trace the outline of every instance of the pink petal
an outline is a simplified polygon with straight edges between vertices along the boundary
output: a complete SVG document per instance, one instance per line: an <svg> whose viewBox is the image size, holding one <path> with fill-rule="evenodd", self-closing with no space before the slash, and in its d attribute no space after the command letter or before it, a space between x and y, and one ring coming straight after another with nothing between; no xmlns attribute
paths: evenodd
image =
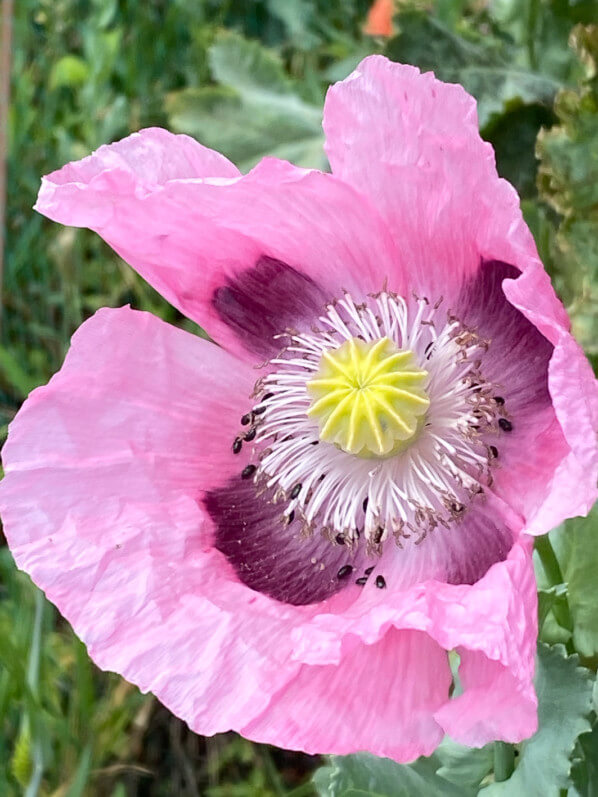
<svg viewBox="0 0 598 797"><path fill-rule="evenodd" d="M362 293L380 288L387 276L398 290L406 289L396 265L396 254L391 236L375 210L356 191L328 174L296 168L286 163L267 158L245 177L236 177L234 166L185 137L172 136L164 131L148 130L97 151L92 157L70 165L44 178L36 209L58 222L94 229L175 306L207 328L216 339L237 352L246 352L245 344L212 306L216 290L233 282L265 256L284 262L322 288L328 299L339 295L342 288ZM145 162L145 156L163 166ZM189 160L188 170L181 165Z"/></svg>
<svg viewBox="0 0 598 797"><path fill-rule="evenodd" d="M598 390L592 370L581 349L569 333L569 319L561 317L562 306L556 300L546 273L541 268L531 267L519 277L514 267L494 261L484 261L474 280L467 282L460 296L457 314L491 344L484 360L484 375L495 383L505 400L514 427L510 433L501 435L494 441L499 451L498 466L494 473L495 491L520 514L529 533L545 533L567 518L588 513L597 496L598 454L596 435L598 427Z"/></svg>
<svg viewBox="0 0 598 797"><path fill-rule="evenodd" d="M533 462L540 450L547 459L556 463L550 479L545 480L545 495L528 513L528 529L531 534L544 534L567 518L588 513L598 496L596 486L598 478L598 447L596 442L598 426L598 386L591 368L582 350L569 333L568 319L562 320L553 313L552 293L546 273L540 269L531 269L518 280L505 283L504 290L508 300L541 329L555 347L549 366L548 385L559 430L559 436L550 435L551 444L547 446L543 440L531 441L527 447ZM518 479L517 473L511 473L512 480Z"/></svg>
<svg viewBox="0 0 598 797"><path fill-rule="evenodd" d="M166 705L207 733L240 726L267 706L272 689L280 688L299 665L290 661L289 643L277 645L287 610L239 584L223 556L211 548L212 529L198 502L202 489L220 484L243 467L244 454L232 455L231 442L255 379L253 370L209 342L166 325L149 314L122 309L100 311L77 331L63 368L48 385L33 392L12 424L3 455L6 476L0 484L0 501L4 530L18 566L27 571L70 622L99 666L119 672L145 690L152 689ZM246 615L259 609L264 619L260 624L248 623Z"/></svg>
<svg viewBox="0 0 598 797"><path fill-rule="evenodd" d="M474 501L462 519L448 528L439 525L428 533L423 540L416 545L412 540L399 549L392 544L386 546L370 581L374 581L375 573L384 573L389 588L405 590L419 583L435 580L450 584L473 584L483 577L493 565L506 559L521 528L521 521L505 502L489 492L485 496ZM368 583L366 592L374 587Z"/></svg>
<svg viewBox="0 0 598 797"><path fill-rule="evenodd" d="M314 666L303 665L296 675L281 691L274 695L266 711L242 729L242 734L257 741L268 742L312 753L319 753L334 746L334 753L345 754L363 750L402 761L409 761L421 755L430 755L441 740L444 732L433 717L446 701L451 679L445 651L427 635L418 631L392 629L375 643L353 645L337 664Z"/></svg>
<svg viewBox="0 0 598 797"><path fill-rule="evenodd" d="M170 488L194 487L209 472L213 484L219 474L238 470L240 458L232 455L231 444L241 416L247 409L256 374L251 369L215 345L165 324L150 314L123 308L118 310L102 309L77 331L62 370L46 386L33 391L11 426L9 438L3 451L8 477L13 470L35 477L39 470L62 468L87 473L92 480L111 465L122 471L151 470L157 476L157 484ZM81 482L74 476L74 486Z"/></svg>
<svg viewBox="0 0 598 797"><path fill-rule="evenodd" d="M465 692L437 712L436 719L452 738L467 746L479 747L489 742L500 740L510 742L518 742L531 736L537 730L536 697L530 680L522 684L509 668L479 652L457 648L461 658L459 673Z"/></svg>
<svg viewBox="0 0 598 797"><path fill-rule="evenodd" d="M158 188L169 181L192 178L234 178L240 175L238 168L221 154L202 145L187 135L175 135L161 128L147 128L115 144L102 146L90 156L69 164L45 178L48 184L43 189L51 192L53 185L65 188L60 201L70 204L69 200L74 200L84 186L103 176L108 180L120 172L123 184L127 176L135 177L141 193ZM68 210L53 205L51 196L44 196L47 211L78 213L75 201ZM89 218L90 210L86 212L79 208Z"/></svg>
<svg viewBox="0 0 598 797"><path fill-rule="evenodd" d="M324 125L327 141L326 149L333 173L369 197L388 223L401 258L401 266L408 271L415 289L432 297L444 296L450 302L466 277L476 271L481 257L500 260L517 265L537 257L532 237L522 220L517 194L511 186L497 176L492 147L479 137L475 101L460 86L437 81L431 73L421 74L417 68L394 63L380 56L371 56L363 60L353 74L328 90L324 113Z"/></svg>
<svg viewBox="0 0 598 797"><path fill-rule="evenodd" d="M532 544L526 537L512 552L507 562L494 566L485 579L473 586L467 600L460 607L454 603L447 617L441 620L446 626L442 633L445 645L453 644L462 659L459 672L464 694L445 704L435 718L455 741L471 746L481 746L493 740L517 742L532 735L537 730L537 699L533 683L534 678L537 629L537 604L536 587L531 555ZM464 632L451 629L450 617L458 617L464 609L470 615L469 622L479 622L480 642L473 644L470 638L461 644L458 638Z"/></svg>
<svg viewBox="0 0 598 797"><path fill-rule="evenodd" d="M496 386L496 395L502 399L512 426L509 432L499 431L486 442L494 444L497 454L493 476L494 490L515 509L525 524L543 503L560 462L569 452L555 414L548 385L549 365L555 348L530 320L506 298L504 286L512 283L521 274L515 267L496 261L483 261L474 277L466 282L457 301L456 314L470 328L490 344L483 360L483 375Z"/></svg>

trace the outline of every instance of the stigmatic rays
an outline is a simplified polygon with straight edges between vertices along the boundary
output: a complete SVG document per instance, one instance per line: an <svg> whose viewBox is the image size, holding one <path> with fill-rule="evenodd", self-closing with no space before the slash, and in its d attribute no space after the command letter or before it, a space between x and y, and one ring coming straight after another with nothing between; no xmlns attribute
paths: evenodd
<svg viewBox="0 0 598 797"><path fill-rule="evenodd" d="M434 527L459 523L473 501L482 498L499 460L499 436L514 429L501 388L484 377L484 361L491 350L491 341L484 340L443 307L441 298L433 304L426 298L404 298L385 290L358 303L347 293L327 306L317 324L308 331L287 330L280 334L281 352L263 366L265 373L257 382L254 390L255 406L240 419L242 427L232 445L235 454L251 442L251 461L241 472L242 479L253 479L258 493L269 491L273 502L280 503L283 524L295 523L300 535L322 534L334 545L347 546L349 555L363 544L368 555L380 554L390 536L400 548L409 540L418 545ZM337 579L348 580L355 568L348 563L338 570ZM373 569L368 567L355 583L365 586ZM373 580L378 589L387 587L383 574Z"/></svg>

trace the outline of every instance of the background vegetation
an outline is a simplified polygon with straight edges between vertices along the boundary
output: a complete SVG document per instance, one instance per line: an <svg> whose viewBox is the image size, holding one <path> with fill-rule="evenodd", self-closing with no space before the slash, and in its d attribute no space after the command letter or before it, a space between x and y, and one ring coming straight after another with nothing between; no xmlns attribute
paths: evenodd
<svg viewBox="0 0 598 797"><path fill-rule="evenodd" d="M330 82L345 77L362 57L372 51L434 71L443 79L461 83L478 98L481 132L495 147L499 172L516 186L539 249L594 367L598 366L598 13L595 0L448 0L397 3L393 36L376 38L363 33L370 0L33 0L17 0L14 20L2 312L0 335L0 425L2 434L27 393L59 368L74 329L100 306L130 303L191 330L193 326L170 307L93 234L52 224L31 211L42 174L145 125L160 125L188 133L221 150L245 170L269 152L306 166L325 168L320 121L324 94ZM231 734L205 740L192 734L155 701L113 675L98 672L68 626L15 566L6 548L0 545L0 795L205 795L209 797L331 794L428 795L598 795L598 733L592 692L598 660L598 522L596 514L556 530L537 547L541 633L537 684L541 702L539 734L515 750L497 744L476 752L445 743L435 755L406 768L358 755L326 762L253 744Z"/></svg>

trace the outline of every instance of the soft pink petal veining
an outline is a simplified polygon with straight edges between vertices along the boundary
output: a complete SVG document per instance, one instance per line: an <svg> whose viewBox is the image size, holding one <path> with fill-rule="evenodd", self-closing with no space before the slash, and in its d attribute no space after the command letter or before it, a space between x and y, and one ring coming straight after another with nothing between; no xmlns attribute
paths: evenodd
<svg viewBox="0 0 598 797"><path fill-rule="evenodd" d="M537 701L532 680L528 678L524 682L516 677L509 668L479 652L457 649L461 662L458 674L466 692L447 703L438 711L435 718L451 738L467 746L478 747L496 740L516 743L533 735L537 729Z"/></svg>
<svg viewBox="0 0 598 797"><path fill-rule="evenodd" d="M336 754L346 754L363 750L402 761L409 761L421 755L430 755L441 740L444 732L433 716L446 701L451 679L445 651L427 635L419 631L390 629L377 643L353 646L338 664L315 666L303 665L294 678L279 692L275 694L266 711L241 730L243 734L257 741L277 742L272 730L276 727L284 746L315 754L329 748L333 738Z"/></svg>
<svg viewBox="0 0 598 797"><path fill-rule="evenodd" d="M100 310L74 334L72 345L62 370L48 384L31 393L12 425L3 453L8 477L14 471L35 475L38 470L69 469L74 473L99 470L112 466L132 471L150 466L156 469L157 484L195 485L209 473L212 485L230 474L232 462L238 467L230 447L242 413L246 412L256 377L254 370L210 342L170 326L150 314L123 308ZM75 491L70 498L84 497Z"/></svg>
<svg viewBox="0 0 598 797"><path fill-rule="evenodd" d="M403 267L409 271L414 289L434 297L444 296L450 303L466 277L476 272L481 256L519 265L522 258L537 258L533 240L522 219L517 194L508 183L497 176L492 147L479 137L475 100L460 86L441 82L431 73L421 74L417 68L391 62L381 56L372 56L365 59L347 79L332 86L327 95L324 113L326 148L334 173L366 195L385 218L396 242Z"/></svg>
<svg viewBox="0 0 598 797"><path fill-rule="evenodd" d="M202 145L188 135L175 135L162 128L148 128L115 144L102 146L91 155L68 165L46 177L49 184L46 188L50 190L53 185L65 187L63 199L68 202L69 194L74 198L78 196L77 190L87 185L103 174L108 178L111 174L135 175L137 188L141 194L172 180L195 178L236 178L241 174L236 166L221 154ZM52 209L51 199L44 199L47 211ZM75 215L77 208L73 204L69 211ZM55 210L58 214L61 210L56 206Z"/></svg>
<svg viewBox="0 0 598 797"><path fill-rule="evenodd" d="M507 562L495 565L479 585L473 585L470 605L473 618L480 617L483 645L466 644L461 646L456 640L454 646L461 658L459 673L464 691L462 695L448 702L436 715L436 719L454 740L469 746L481 746L493 740L517 742L532 735L537 730L537 699L534 687L535 661L537 630L537 600L535 579L531 557L532 541L527 537L514 548ZM500 624L508 633L504 636L499 629ZM449 634L455 633L449 622Z"/></svg>
<svg viewBox="0 0 598 797"><path fill-rule="evenodd" d="M215 289L243 270L251 268L263 254L278 259L311 277L330 298L338 297L344 288L361 294L379 288L388 276L398 291L406 287L395 266L397 258L391 235L375 210L353 189L329 174L296 168L285 162L267 158L246 176L237 177L233 166L212 151L195 144L194 159L187 157L191 139L148 129L98 151L81 162L71 164L44 178L36 209L58 222L94 229L176 307L203 326L221 343L241 354L245 349L214 311L211 303ZM143 154L149 154L163 166L145 168ZM178 147L185 151L177 157Z"/></svg>
<svg viewBox="0 0 598 797"><path fill-rule="evenodd" d="M555 317L551 300L553 293L546 274L542 269L531 269L519 279L505 282L504 289L508 299L542 331L555 347L549 366L548 383L556 418L560 427L560 436L552 436L552 447L546 451L545 458L554 460L557 466L545 480L547 488L545 499L528 518L528 529L531 534L544 534L569 517L587 514L598 496L598 386L592 370L581 348L570 334L568 320ZM535 458L534 448L530 446L531 457Z"/></svg>

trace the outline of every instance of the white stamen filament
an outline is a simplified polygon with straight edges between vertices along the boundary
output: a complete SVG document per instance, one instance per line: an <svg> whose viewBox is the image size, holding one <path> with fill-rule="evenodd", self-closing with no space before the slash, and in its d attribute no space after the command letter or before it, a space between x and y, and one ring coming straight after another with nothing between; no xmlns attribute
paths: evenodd
<svg viewBox="0 0 598 797"><path fill-rule="evenodd" d="M475 495L482 493L494 461L485 437L496 431L497 418L505 412L492 398L498 388L484 380L479 368L482 356L489 345L448 313L440 310L441 299L432 307L426 298L409 300L385 291L356 304L348 292L338 301L328 306L318 321L319 327L306 332L288 331L286 348L268 363L268 373L256 383L257 406L266 406L265 413L253 416L257 433L254 441L255 453L259 454L255 482L274 489L274 497L285 501L284 513L287 517L293 512L300 519L307 534L320 529L332 539L340 533L349 544L355 543L362 530L371 550L376 550L392 534L400 545L403 538L414 537L417 543L437 524L447 525L460 518ZM370 343L384 337L413 352L420 366L428 372L426 388L430 403L423 428L408 448L386 459L367 459L352 455L320 439L317 422L307 415L311 400L306 388L307 381L318 371L321 355L354 337ZM301 488L295 498L289 496L298 484ZM272 394L260 404L259 397Z"/></svg>

